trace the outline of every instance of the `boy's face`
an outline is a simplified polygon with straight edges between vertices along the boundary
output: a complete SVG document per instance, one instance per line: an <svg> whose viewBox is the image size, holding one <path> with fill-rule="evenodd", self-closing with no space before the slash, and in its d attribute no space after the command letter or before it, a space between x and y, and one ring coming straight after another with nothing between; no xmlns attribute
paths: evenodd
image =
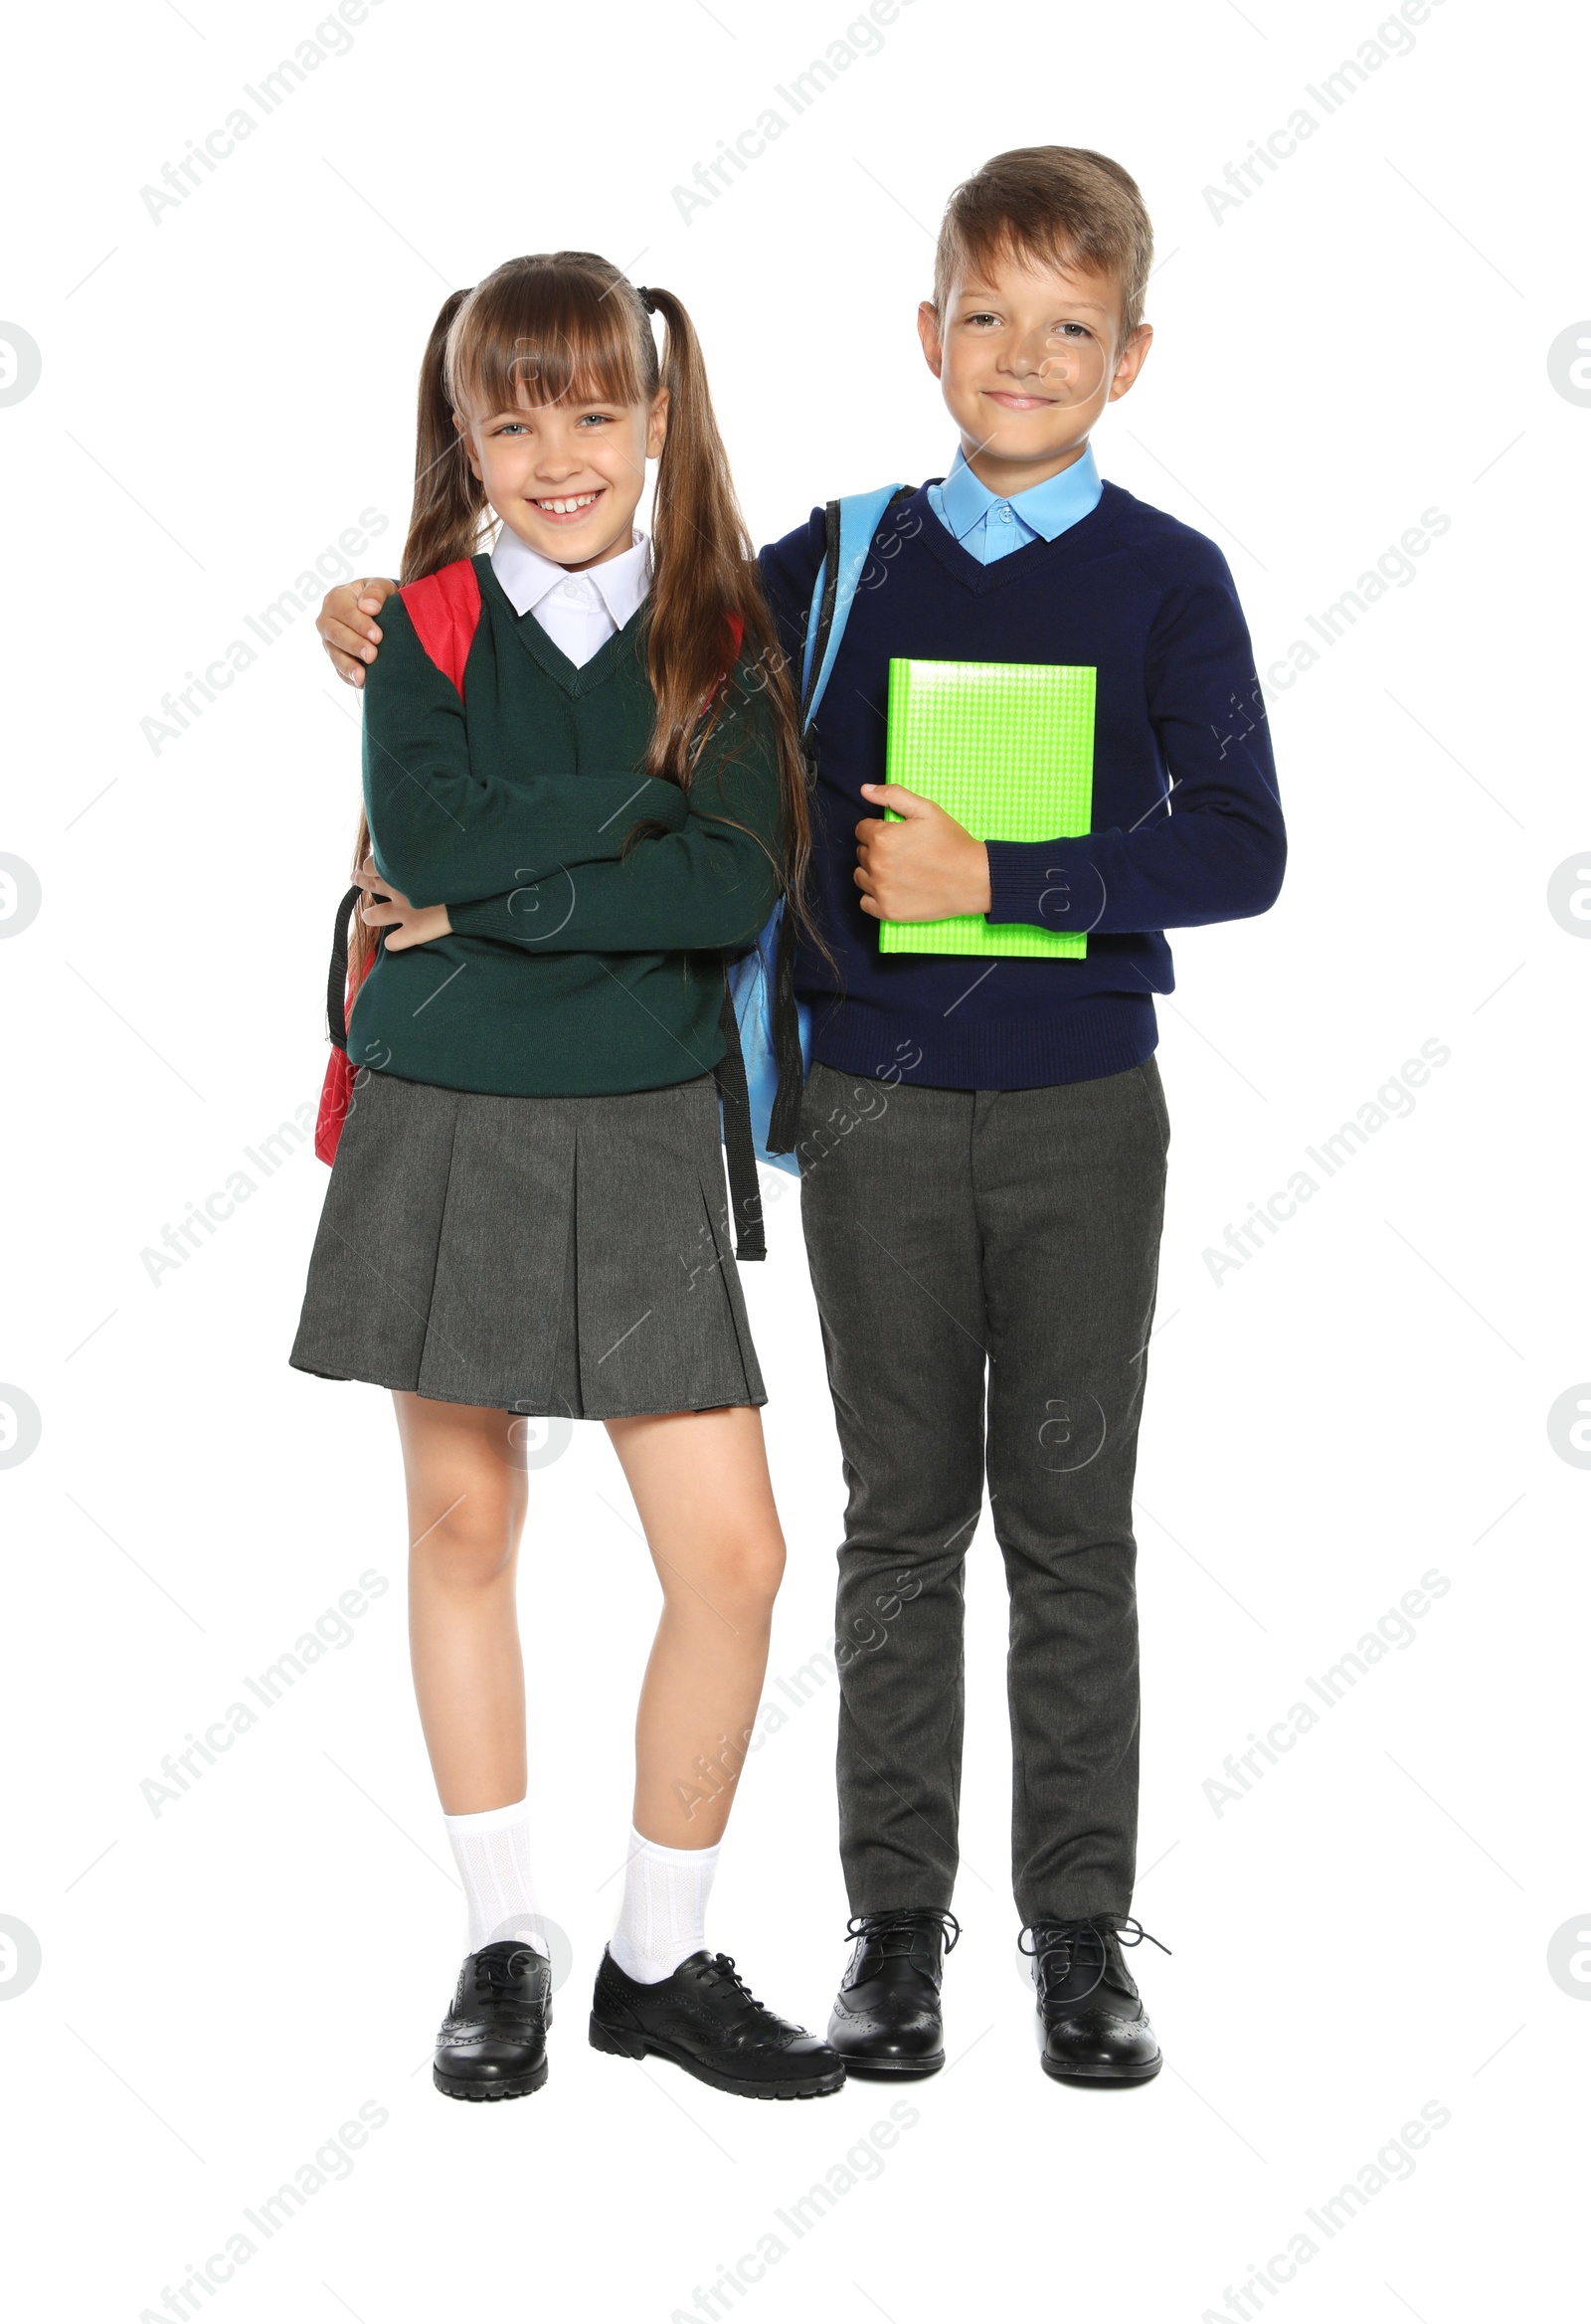
<svg viewBox="0 0 1591 2324"><path fill-rule="evenodd" d="M1113 277L1072 266L1035 266L1008 254L982 263L954 286L942 316L928 300L919 309L919 333L927 359L961 432L963 454L981 482L1004 497L1045 479L1078 459L1104 407L1130 389L1148 353L1153 331L1144 324L1123 345L1121 289Z"/></svg>

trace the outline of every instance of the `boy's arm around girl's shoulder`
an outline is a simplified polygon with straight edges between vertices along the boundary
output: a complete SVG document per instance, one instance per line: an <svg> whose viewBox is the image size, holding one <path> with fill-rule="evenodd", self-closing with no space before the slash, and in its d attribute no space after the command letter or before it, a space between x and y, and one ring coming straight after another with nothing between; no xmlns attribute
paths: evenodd
<svg viewBox="0 0 1591 2324"><path fill-rule="evenodd" d="M637 838L622 860L574 862L552 877L448 910L453 930L534 950L623 953L707 950L747 943L763 928L781 892L783 818L776 732L751 658L743 657L732 674L723 709L684 794L666 783L684 818L678 829Z"/></svg>
<svg viewBox="0 0 1591 2324"><path fill-rule="evenodd" d="M462 698L426 652L398 594L383 608L384 643L363 688L363 785L376 868L416 906L453 905L542 875L558 866L617 857L632 824L650 815L682 823L685 809L675 787L630 770L609 775L536 775L534 738L525 740L526 769L477 765L472 761Z"/></svg>
<svg viewBox="0 0 1591 2324"><path fill-rule="evenodd" d="M1139 553L1159 598L1147 636L1143 670L1145 702L1170 789L1168 807L1155 784L1123 826L1050 842L988 841L992 905L985 919L1107 935L1154 932L1253 916L1269 909L1280 891L1286 858L1286 838L1267 715L1246 623L1227 562L1215 543L1179 524L1170 538Z"/></svg>

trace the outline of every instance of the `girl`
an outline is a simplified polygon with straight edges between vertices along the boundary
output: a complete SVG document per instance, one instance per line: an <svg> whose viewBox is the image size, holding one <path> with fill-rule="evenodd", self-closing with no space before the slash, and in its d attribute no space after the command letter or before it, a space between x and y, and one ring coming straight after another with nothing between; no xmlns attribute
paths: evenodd
<svg viewBox="0 0 1591 2324"><path fill-rule="evenodd" d="M468 1907L467 1956L436 2049L435 2084L454 2098L511 2098L543 2086L550 1978L533 1881L515 1561L527 1498L520 1416L602 1419L623 1467L661 1582L663 1608L638 1704L632 1833L619 1918L597 1979L590 2041L620 2056L663 2056L713 2086L752 2097L821 2095L844 2078L831 2049L766 2010L704 1938L703 1909L761 1688L784 1551L757 1411L766 1398L728 1235L715 1066L725 1053L723 949L752 940L782 893L797 914L809 837L796 719L684 307L588 253L515 259L442 308L424 363L413 518L381 654L365 685L364 792L348 1048L356 1076L314 1248L292 1364L393 1389L411 1518L411 1652L421 1718ZM651 542L633 524L649 457L659 460ZM660 364L648 315L667 326Z"/></svg>

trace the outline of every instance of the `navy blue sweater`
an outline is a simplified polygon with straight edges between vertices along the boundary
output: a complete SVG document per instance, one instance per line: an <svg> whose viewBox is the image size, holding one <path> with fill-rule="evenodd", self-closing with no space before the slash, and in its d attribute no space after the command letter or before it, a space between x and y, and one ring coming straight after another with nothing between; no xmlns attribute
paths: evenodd
<svg viewBox="0 0 1591 2324"><path fill-rule="evenodd" d="M1140 1064L1156 1046L1152 993L1173 990L1172 961L1162 930L1258 915L1277 899L1286 855L1271 745L1248 632L1225 557L1209 539L1107 481L1098 507L1053 541L1038 540L985 566L967 553L930 509L925 487L884 516L814 724L819 778L813 803L814 913L840 967L840 981L810 944L797 950L796 990L813 1008L813 1056L840 1071L945 1087L1023 1088L1097 1077ZM1091 835L1048 842L989 842L993 922L1087 931L1086 960L887 955L854 885L856 822L880 811L860 796L860 784L885 780L887 673L891 656L1093 665L1098 672ZM795 672L824 542L821 510L761 556L764 581Z"/></svg>

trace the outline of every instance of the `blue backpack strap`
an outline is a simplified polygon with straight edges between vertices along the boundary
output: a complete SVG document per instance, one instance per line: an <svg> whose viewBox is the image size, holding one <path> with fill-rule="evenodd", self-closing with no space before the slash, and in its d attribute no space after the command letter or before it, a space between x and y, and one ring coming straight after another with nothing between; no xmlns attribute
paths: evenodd
<svg viewBox="0 0 1591 2324"><path fill-rule="evenodd" d="M801 1120L801 1094L810 1042L810 1015L795 993L795 921L781 904L762 934L760 957L767 1018L754 1076L753 1105L761 1119L767 1089L767 1131L760 1147L765 1160L799 1172L794 1147ZM845 624L885 509L912 486L887 482L874 492L852 492L844 499L832 499L822 513L822 565L817 567L801 655L801 734L806 737L845 633ZM813 752L806 743L808 781L816 776Z"/></svg>
<svg viewBox="0 0 1591 2324"><path fill-rule="evenodd" d="M843 635L846 620L880 520L902 486L894 484L828 503L825 513L825 554L815 582L806 626L802 665L801 723L803 731L817 711Z"/></svg>
<svg viewBox="0 0 1591 2324"><path fill-rule="evenodd" d="M795 992L796 930L792 914L781 904L764 930L756 953L730 975L738 1002L762 1004L753 1044L749 1100L757 1130L767 1123L756 1150L768 1161L798 1174L795 1153L810 1035L809 1013ZM800 727L805 737L827 683L877 528L891 502L913 487L894 485L828 502L824 514L824 554L815 580L804 636L801 674ZM806 747L808 779L816 772L809 743Z"/></svg>

